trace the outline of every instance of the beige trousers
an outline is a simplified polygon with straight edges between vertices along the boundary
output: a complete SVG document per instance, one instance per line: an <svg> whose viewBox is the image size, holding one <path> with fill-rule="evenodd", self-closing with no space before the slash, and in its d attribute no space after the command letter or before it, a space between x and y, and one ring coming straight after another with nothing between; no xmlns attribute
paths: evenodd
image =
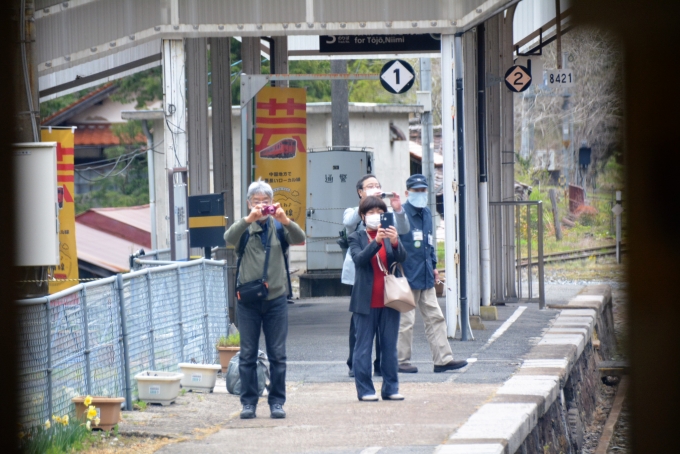
<svg viewBox="0 0 680 454"><path fill-rule="evenodd" d="M435 287L424 290L412 290L416 305L424 320L426 336L431 350L434 365L444 365L453 360L453 354L447 338L447 329L445 320L436 298ZM415 320L415 309L401 314L397 347L399 364L409 363L411 359L413 335L413 328Z"/></svg>

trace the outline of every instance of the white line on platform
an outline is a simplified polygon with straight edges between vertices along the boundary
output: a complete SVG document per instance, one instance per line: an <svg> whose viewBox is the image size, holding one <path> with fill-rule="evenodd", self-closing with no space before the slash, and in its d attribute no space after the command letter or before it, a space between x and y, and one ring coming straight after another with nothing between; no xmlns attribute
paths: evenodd
<svg viewBox="0 0 680 454"><path fill-rule="evenodd" d="M494 333L489 339L483 348L486 348L501 336L519 317L527 308L527 306L519 306L510 318L507 319Z"/></svg>
<svg viewBox="0 0 680 454"><path fill-rule="evenodd" d="M360 454L375 454L383 448L381 447L370 447L363 450L362 450Z"/></svg>

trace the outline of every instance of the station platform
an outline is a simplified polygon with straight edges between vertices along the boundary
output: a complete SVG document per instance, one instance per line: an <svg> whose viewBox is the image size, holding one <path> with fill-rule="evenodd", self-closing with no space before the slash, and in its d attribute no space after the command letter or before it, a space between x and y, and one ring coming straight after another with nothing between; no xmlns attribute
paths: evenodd
<svg viewBox="0 0 680 454"><path fill-rule="evenodd" d="M542 416L555 420L551 413L566 407L563 389L572 373L586 374L593 355L592 338L608 300L611 307L611 290L607 286L549 285L546 290L548 308L539 311L537 304L510 304L498 307L499 321L484 321L485 329L473 331L474 340L465 342L449 338L455 359L468 359L468 367L452 372L435 373L420 314L416 318L412 364L419 368L417 374L399 374L402 401L359 402L345 362L348 354L349 297L335 297L302 299L289 306L289 320L286 419L270 419L266 397L260 399L255 420L241 420L239 397L226 393L224 380L220 379L213 394L184 394L170 407L149 406L145 412L125 412L120 433L143 434L168 438L168 442L157 453L246 453L255 452L288 453L394 453L508 453L527 448L527 436L539 429ZM373 377L378 393L381 378ZM579 388L578 392L586 394L588 390Z"/></svg>

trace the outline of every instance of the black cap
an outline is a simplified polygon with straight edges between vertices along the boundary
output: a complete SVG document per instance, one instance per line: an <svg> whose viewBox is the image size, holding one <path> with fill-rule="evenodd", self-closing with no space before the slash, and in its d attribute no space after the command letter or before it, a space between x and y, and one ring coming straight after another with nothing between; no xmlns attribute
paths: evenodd
<svg viewBox="0 0 680 454"><path fill-rule="evenodd" d="M406 184L407 189L428 188L427 180L425 176L421 174L413 174L407 179Z"/></svg>

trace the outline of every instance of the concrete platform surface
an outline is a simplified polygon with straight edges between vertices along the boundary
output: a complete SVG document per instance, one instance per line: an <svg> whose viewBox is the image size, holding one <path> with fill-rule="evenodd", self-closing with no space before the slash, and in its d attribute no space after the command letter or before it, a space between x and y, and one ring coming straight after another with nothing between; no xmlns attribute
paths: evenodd
<svg viewBox="0 0 680 454"><path fill-rule="evenodd" d="M499 395L499 390L519 371L524 359L543 337L560 312L553 309L538 310L537 304L512 304L498 307L498 320L485 321L486 330L473 332L475 340L462 343L458 338L449 340L456 359L467 358L470 364L457 372L435 373L420 314L416 316L412 364L419 368L418 374L400 374L400 391L407 399L403 401L358 402L353 379L347 375L348 333L349 324L348 297L300 299L289 307L289 321L286 420L270 420L266 397L261 399L254 420L239 420L239 397L224 393L222 379L213 394L203 395L187 394L178 398L178 403L171 407L153 407L145 412L126 413L121 428L122 433L143 433L174 438L179 442L160 448L159 453L255 453L355 453L370 454L431 453L445 448L453 452L465 452L465 436L450 446L450 438L483 406L516 385L511 380ZM563 286L555 289L553 298L548 287L548 296L552 301L570 300L582 286ZM492 453L499 445L492 441L488 447ZM471 452L486 449L477 442ZM380 377L374 377L376 389L380 388ZM444 311L444 299L439 300Z"/></svg>

